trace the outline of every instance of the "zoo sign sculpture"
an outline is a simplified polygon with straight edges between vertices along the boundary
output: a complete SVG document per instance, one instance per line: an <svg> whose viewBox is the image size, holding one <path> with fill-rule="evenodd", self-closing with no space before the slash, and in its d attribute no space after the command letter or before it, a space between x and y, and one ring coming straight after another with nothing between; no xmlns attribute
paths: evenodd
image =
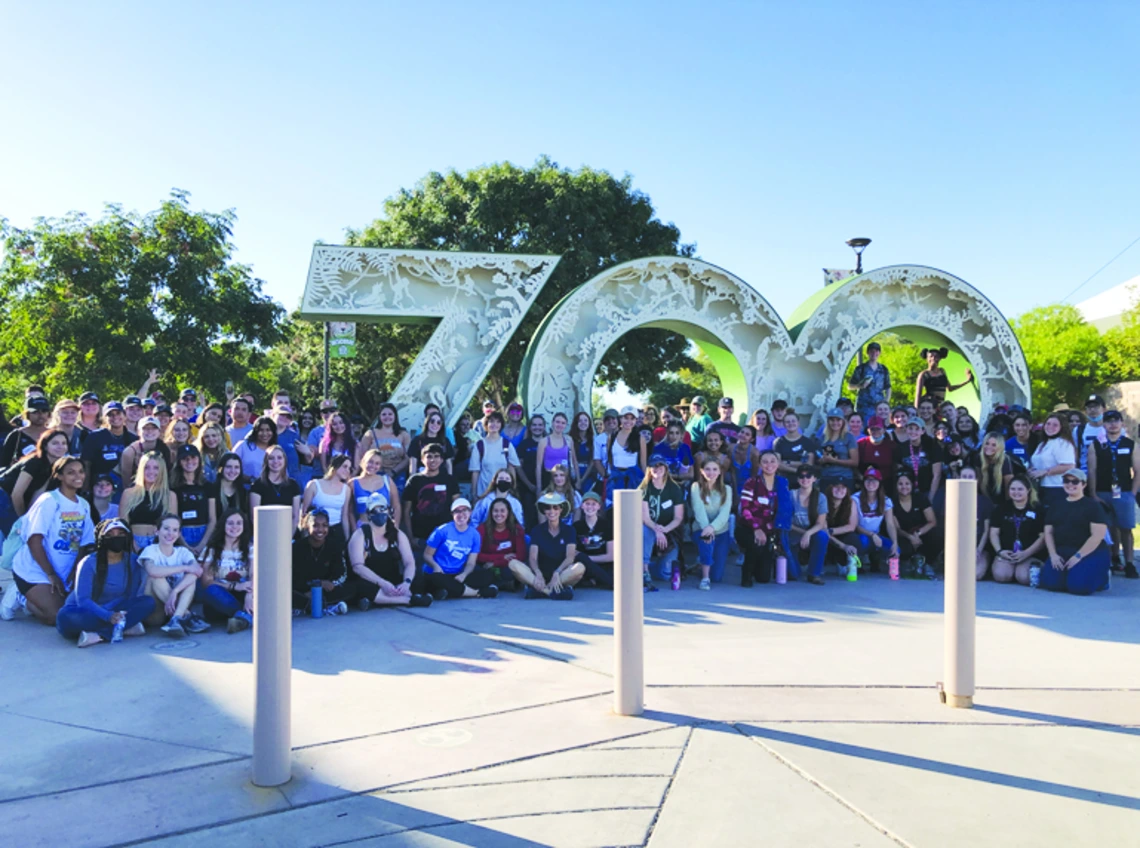
<svg viewBox="0 0 1140 848"><path fill-rule="evenodd" d="M782 399L819 422L843 390L843 372L862 346L881 332L894 331L919 344L949 347L953 355L944 365L956 381L968 363L978 378L974 388L963 389L956 399L987 410L997 403L1030 405L1030 380L1024 357L1008 321L979 291L950 274L924 266L894 266L873 270L821 290L796 311L788 328L760 293L727 271L702 261L680 257L648 257L613 266L572 291L545 318L530 343L522 368L519 391L527 410L546 415L590 409L594 376L607 350L624 334L639 327L657 327L686 335L711 357L725 390L743 411ZM301 315L305 319L413 322L439 319L438 327L391 397L407 427L420 428L426 403L438 403L453 425L475 394L558 263L558 256L443 252L316 245L302 302ZM910 398L910 387L895 385L895 398Z"/></svg>

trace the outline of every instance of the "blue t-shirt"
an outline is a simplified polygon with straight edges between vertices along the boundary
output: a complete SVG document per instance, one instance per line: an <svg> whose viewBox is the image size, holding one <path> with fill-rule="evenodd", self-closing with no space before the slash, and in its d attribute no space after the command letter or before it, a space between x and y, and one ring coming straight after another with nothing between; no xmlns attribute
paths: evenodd
<svg viewBox="0 0 1140 848"><path fill-rule="evenodd" d="M669 471L675 477L680 475L682 467L692 467L694 461L692 452L689 446L681 441L675 448L671 448L667 441L663 441L652 448L652 455L661 455L667 459Z"/></svg>
<svg viewBox="0 0 1140 848"><path fill-rule="evenodd" d="M1005 444L1005 452L1009 457L1019 459L1025 468L1029 468L1029 460L1031 455L1029 451L1030 446L1020 444L1015 436L1007 440Z"/></svg>
<svg viewBox="0 0 1140 848"><path fill-rule="evenodd" d="M469 554L480 552L480 537L478 531L470 525L461 533L452 521L436 528L427 539L426 546L435 549L435 562L446 574L458 574L465 568Z"/></svg>
<svg viewBox="0 0 1140 848"><path fill-rule="evenodd" d="M538 547L538 564L546 580L565 561L567 545L577 545L577 533L573 527L561 522L558 536L551 536L549 529L549 525L544 522L530 530L530 544Z"/></svg>
<svg viewBox="0 0 1140 848"><path fill-rule="evenodd" d="M299 438L298 433L290 428L288 428L277 434L277 444L281 446L285 453L287 458L287 468L289 477L294 478L298 476L300 467L299 458L296 448L296 443Z"/></svg>

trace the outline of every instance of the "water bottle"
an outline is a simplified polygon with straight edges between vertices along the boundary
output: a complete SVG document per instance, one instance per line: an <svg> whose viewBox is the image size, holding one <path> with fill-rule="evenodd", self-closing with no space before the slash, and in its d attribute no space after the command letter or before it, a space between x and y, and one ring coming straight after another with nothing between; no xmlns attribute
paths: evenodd
<svg viewBox="0 0 1140 848"><path fill-rule="evenodd" d="M315 580L310 583L311 589L311 618L318 619L323 617L323 588L320 580Z"/></svg>
<svg viewBox="0 0 1140 848"><path fill-rule="evenodd" d="M681 579L681 571L679 563L673 562L671 574L671 586L672 590L679 590Z"/></svg>
<svg viewBox="0 0 1140 848"><path fill-rule="evenodd" d="M858 580L858 569L860 562L858 556L855 554L850 554L848 560L846 577L849 582L854 582Z"/></svg>
<svg viewBox="0 0 1140 848"><path fill-rule="evenodd" d="M113 625L113 630L111 640L112 643L120 642L123 641L123 636L125 628L125 613L121 613L122 617L118 622Z"/></svg>
<svg viewBox="0 0 1140 848"><path fill-rule="evenodd" d="M1041 568L1038 564L1034 564L1030 566L1029 573L1029 587L1035 589L1039 587Z"/></svg>
<svg viewBox="0 0 1140 848"><path fill-rule="evenodd" d="M787 558L782 554L776 557L775 565L776 571L776 584L786 584L787 580Z"/></svg>
<svg viewBox="0 0 1140 848"><path fill-rule="evenodd" d="M889 575L891 580L899 580L900 576L900 559L898 555L891 555L888 560Z"/></svg>

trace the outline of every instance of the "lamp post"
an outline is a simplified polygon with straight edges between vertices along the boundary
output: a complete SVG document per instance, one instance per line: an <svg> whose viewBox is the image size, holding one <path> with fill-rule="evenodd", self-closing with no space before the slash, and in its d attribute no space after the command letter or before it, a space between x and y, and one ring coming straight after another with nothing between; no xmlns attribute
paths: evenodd
<svg viewBox="0 0 1140 848"><path fill-rule="evenodd" d="M862 254L866 247L871 243L871 239L860 237L847 240L846 244L853 249L857 257L857 265L855 271L857 275L862 273Z"/></svg>

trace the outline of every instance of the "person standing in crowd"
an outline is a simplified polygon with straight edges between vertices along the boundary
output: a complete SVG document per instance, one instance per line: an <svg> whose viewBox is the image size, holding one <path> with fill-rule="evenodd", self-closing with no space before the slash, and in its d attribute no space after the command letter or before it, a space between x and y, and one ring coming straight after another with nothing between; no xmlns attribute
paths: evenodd
<svg viewBox="0 0 1140 848"><path fill-rule="evenodd" d="M620 428L606 443L606 462L608 486L607 502L612 502L614 491L633 489L639 485L643 476L642 469L646 467L647 449L645 442L638 438L635 431L637 416L636 410L631 405L621 409Z"/></svg>
<svg viewBox="0 0 1140 848"><path fill-rule="evenodd" d="M1094 394L1087 399L1085 405L1085 414L1086 422L1075 426L1072 433L1074 442L1079 454L1079 467L1087 472L1088 468L1088 457L1090 445L1095 442L1104 443L1106 436L1106 428L1103 418L1105 410L1105 402L1100 396Z"/></svg>
<svg viewBox="0 0 1140 848"><path fill-rule="evenodd" d="M428 607L432 601L431 595L417 591L416 567L409 539L394 523L387 498L381 493L374 493L368 498L365 517L359 524L348 543L348 557L354 575L344 589L360 596L359 609L366 610L372 606L399 606ZM332 600L347 609L342 602L349 600L346 594L343 598L334 592L336 584L333 580L334 595L325 599L325 604ZM294 604L298 598L295 583ZM301 540L295 544L306 544Z"/></svg>
<svg viewBox="0 0 1140 848"><path fill-rule="evenodd" d="M487 419L491 414L497 411L496 404L491 399L485 399L482 405L482 417L474 425L473 430L477 433L480 438L485 438L488 432L486 425ZM505 423L500 413L500 422Z"/></svg>
<svg viewBox="0 0 1140 848"><path fill-rule="evenodd" d="M97 522L119 517L119 506L112 501L114 493L114 483L109 475L103 475L96 478L92 485L88 502L92 509L92 518Z"/></svg>
<svg viewBox="0 0 1140 848"><path fill-rule="evenodd" d="M276 444L283 449L286 457L288 475L291 479L300 480L302 471L302 463L310 464L315 454L308 446L305 440L301 439L297 430L294 426L294 416L291 406L279 404L273 408L270 416L276 427Z"/></svg>
<svg viewBox="0 0 1140 848"><path fill-rule="evenodd" d="M481 542L478 531L470 525L471 503L461 496L451 504L452 520L433 531L426 543L423 558L423 575L426 586L436 600L480 597L493 599L498 593L498 587L490 581L490 572L475 573L475 569ZM502 423L500 412L492 411L491 416L498 416L500 428Z"/></svg>
<svg viewBox="0 0 1140 848"><path fill-rule="evenodd" d="M698 480L691 484L690 498L697 532L698 562L701 568L701 579L697 589L710 591L712 582L720 583L723 579L730 546L729 520L731 516L734 502L731 488L727 487L719 463L713 457L701 466ZM759 467L759 458L757 454L754 467Z"/></svg>
<svg viewBox="0 0 1140 848"><path fill-rule="evenodd" d="M668 461L669 473L682 487L688 486L694 479L694 458L690 447L684 443L685 431L679 420L673 420L667 427L664 440L653 447L652 452L664 457ZM755 431L749 428L750 434Z"/></svg>
<svg viewBox="0 0 1140 848"><path fill-rule="evenodd" d="M198 449L202 458L203 476L206 482L213 484L216 480L221 459L227 452L225 431L223 426L215 422L210 421L203 424L199 431L199 435L194 444Z"/></svg>
<svg viewBox="0 0 1140 848"><path fill-rule="evenodd" d="M601 495L591 489L582 496L582 517L573 525L578 539L577 546L576 561L585 567L585 579L593 581L594 585L600 588L613 590L614 550L614 533L612 521L604 512L604 506Z"/></svg>
<svg viewBox="0 0 1140 848"><path fill-rule="evenodd" d="M535 475L534 479L544 490L549 484L552 470L559 465L564 465L570 470L572 486L576 481L575 472L577 465L572 456L572 443L566 432L569 420L563 412L553 414L551 421L551 432L539 440L536 447L536 462L533 470Z"/></svg>
<svg viewBox="0 0 1140 848"><path fill-rule="evenodd" d="M361 459L361 473L351 480L353 505L352 510L358 522L363 519L367 510L367 504L372 494L378 492L388 500L390 513L397 527L401 526L402 511L399 491L393 479L383 472L383 454L377 449L369 449Z"/></svg>
<svg viewBox="0 0 1140 848"><path fill-rule="evenodd" d="M516 495L516 485L508 470L502 468L496 475L491 487L480 495L472 510L471 523L477 526L484 521L494 500L499 499L505 499L511 507L516 520L521 524L525 521L526 511L522 502Z"/></svg>
<svg viewBox="0 0 1140 848"><path fill-rule="evenodd" d="M771 580L775 564L777 537L779 531L790 529L794 512L794 507L787 479L778 474L781 464L779 456L774 451L761 454L758 472L746 484L741 492L736 530L736 539L745 556L742 572L742 586L751 587L755 582L766 583ZM789 411L794 421L788 426L798 426L793 412ZM793 472L798 474L799 462Z"/></svg>
<svg viewBox="0 0 1140 848"><path fill-rule="evenodd" d="M550 473L550 484L545 488L544 493L552 492L563 496L569 505L568 514L564 517L567 523L572 524L579 519L581 515L580 508L582 500L581 496L574 487L571 481L569 468L565 463L554 466Z"/></svg>
<svg viewBox="0 0 1140 848"><path fill-rule="evenodd" d="M423 469L421 461L424 447L430 444L438 445L443 454L443 471L449 475L455 474L454 460L455 456L455 448L447 435L443 417L441 412L437 410L427 412L424 422L424 430L410 441L409 448L409 476L414 475Z"/></svg>
<svg viewBox="0 0 1140 848"><path fill-rule="evenodd" d="M249 491L242 470L242 462L235 453L226 453L222 457L218 467L217 479L211 493L215 501L217 513L224 514L234 508L252 519L252 513L249 508Z"/></svg>
<svg viewBox="0 0 1140 848"><path fill-rule="evenodd" d="M686 427L693 449L698 450L703 449L706 430L712 423L712 418L706 411L707 405L703 396L698 395L693 398L690 404L690 412Z"/></svg>
<svg viewBox="0 0 1140 848"><path fill-rule="evenodd" d="M66 435L68 442L68 453L78 456L81 451L84 432L77 424L80 408L76 401L68 399L61 399L55 405L47 429L62 431Z"/></svg>
<svg viewBox="0 0 1140 848"><path fill-rule="evenodd" d="M1013 466L1011 461L1005 454L1004 441L1000 433L991 432L984 437L977 460L978 468L979 492L983 493L995 506L1005 501L1007 487L1013 476Z"/></svg>
<svg viewBox="0 0 1140 848"><path fill-rule="evenodd" d="M731 459L725 449L723 438L719 433L713 432L710 437L706 437L703 450L697 454L694 460L694 467L702 467L707 460L713 459L720 465L723 477L729 486L733 480L735 470Z"/></svg>
<svg viewBox="0 0 1140 848"><path fill-rule="evenodd" d="M67 434L60 430L48 429L41 434L35 450L5 470L0 479L0 529L6 537L19 516L25 515L38 497L42 494L51 478L51 471L56 461L69 454Z"/></svg>
<svg viewBox="0 0 1140 848"><path fill-rule="evenodd" d="M893 486L894 472L894 454L891 442L885 435L884 420L876 414L869 419L866 436L857 441L857 450L858 468L865 471L872 466L879 471L883 487L888 490Z"/></svg>
<svg viewBox="0 0 1140 848"><path fill-rule="evenodd" d="M864 418L859 412L853 412L846 415L847 430L850 435L856 444L864 436Z"/></svg>
<svg viewBox="0 0 1140 848"><path fill-rule="evenodd" d="M307 439L308 446L316 452L322 440L328 424L328 421L332 414L338 411L337 403L331 399L324 399L320 404L319 409L319 413L321 417L321 422L312 428L309 432ZM314 466L314 474L317 474L316 469Z"/></svg>
<svg viewBox="0 0 1140 848"><path fill-rule="evenodd" d="M953 435L962 442L969 452L977 451L981 442L978 422L967 413L958 416L955 422L951 426Z"/></svg>
<svg viewBox="0 0 1140 848"><path fill-rule="evenodd" d="M681 425L682 437L681 441L692 449L691 438L685 429L685 423L675 407L665 407L661 412L661 424L654 429L653 438L653 445L657 445L666 439L668 426L672 423L676 422Z"/></svg>
<svg viewBox="0 0 1140 848"><path fill-rule="evenodd" d="M935 410L935 405L933 400L929 398L925 398L917 404L918 413L917 416L922 422L926 435L933 437L935 436L935 430L939 423L934 414Z"/></svg>
<svg viewBox="0 0 1140 848"><path fill-rule="evenodd" d="M1112 570L1134 580L1139 576L1134 562L1133 531L1135 525L1136 495L1140 488L1140 455L1133 440L1123 434L1123 417L1119 411L1110 410L1103 414L1103 422L1106 431L1104 441L1094 440L1089 443L1088 460L1088 477L1097 496L1110 510L1114 519L1110 527L1113 545ZM1122 548L1123 559L1119 556Z"/></svg>
<svg viewBox="0 0 1140 848"><path fill-rule="evenodd" d="M1015 414L1012 420L1012 425L1014 433L1005 443L1005 452L1010 457L1015 473L1027 473L1030 463L1030 458L1035 451L1037 446L1036 434L1032 431L1032 422L1030 416L1026 413L1020 412Z"/></svg>
<svg viewBox="0 0 1140 848"><path fill-rule="evenodd" d="M202 576L203 570L188 547L183 544L180 535L180 523L177 515L164 515L159 520L156 541L141 551L138 558L148 577L146 592L156 600L156 620L167 620L161 627L162 632L173 638L182 638L187 633L199 633L209 629L210 625L190 611L196 592L197 578Z"/></svg>
<svg viewBox="0 0 1140 848"><path fill-rule="evenodd" d="M934 501L941 485L943 473L943 453L941 448L932 437L926 434L923 421L916 416L906 424L907 441L896 445L894 451L894 460L896 468L896 477L901 468L912 474L920 490L930 502Z"/></svg>
<svg viewBox="0 0 1140 848"><path fill-rule="evenodd" d="M306 488L302 498L301 512L303 516L312 508L322 508L330 517L334 528L339 525L341 533L340 543L350 538L354 525L354 516L352 496L352 487L349 483L352 467L352 460L349 455L341 454L332 457L327 470L322 478L313 478Z"/></svg>
<svg viewBox="0 0 1140 848"><path fill-rule="evenodd" d="M866 360L857 365L848 384L848 389L857 392L855 407L865 420L874 415L877 404L881 402L889 402L891 394L891 381L889 369L879 361L881 356L881 345L873 341L866 346Z"/></svg>
<svg viewBox="0 0 1140 848"><path fill-rule="evenodd" d="M926 361L928 367L919 374L916 382L915 395L915 405L918 406L924 397L930 397L936 405L943 402L947 393L957 390L973 383L975 379L973 372L967 367L965 371L967 379L956 385L952 385L945 371L940 364L949 354L947 347L923 349L920 354Z"/></svg>
<svg viewBox="0 0 1140 848"><path fill-rule="evenodd" d="M847 484L849 490L853 489L855 473L858 463L858 449L856 441L847 431L845 418L842 411L838 406L828 412L821 443L816 452L815 462L820 468L821 483L826 489L833 481L842 480Z"/></svg>
<svg viewBox="0 0 1140 848"><path fill-rule="evenodd" d="M516 521L510 504L504 498L496 498L490 505L485 520L478 525L480 536L480 550L477 556L476 568L491 571L490 580L503 591L513 591L515 583L512 567L513 562L524 568L527 560L527 545L523 529Z"/></svg>
<svg viewBox="0 0 1140 848"><path fill-rule="evenodd" d="M158 420L152 416L147 416L139 420L137 425L138 437L125 447L120 457L120 469L123 480L128 481L133 480L141 457L147 453L156 452L161 455L169 470L173 470L174 462L169 446L161 439L161 432Z"/></svg>
<svg viewBox="0 0 1140 848"><path fill-rule="evenodd" d="M47 491L36 500L25 517L20 534L24 543L12 560L13 582L6 590L0 616L9 620L20 603L40 622L55 627L57 615L74 585L74 573L80 549L95 542L94 528L88 502L78 495L85 487L85 473L83 463L75 457L64 456L53 464Z"/></svg>
<svg viewBox="0 0 1140 848"><path fill-rule="evenodd" d="M516 579L525 586L524 599L546 598L565 602L574 598L573 586L581 580L586 571L585 566L577 561L577 536L574 528L564 522L564 511L570 507L563 497L556 493L545 493L539 498L538 508L543 520L530 531L529 566L513 561L510 567Z"/></svg>
<svg viewBox="0 0 1140 848"><path fill-rule="evenodd" d="M1046 512L1045 540L1048 557L1040 572L1040 588L1078 595L1087 595L1109 588L1110 552L1105 540L1107 529L1106 511L1097 498L1086 495L1087 475L1082 469L1073 467L1061 475L1065 498L1050 505Z"/></svg>
<svg viewBox="0 0 1140 848"><path fill-rule="evenodd" d="M179 451L171 483L171 489L175 496L183 540L196 557L201 554L216 525L216 502L210 497L201 469L201 458L197 448L192 445L185 445Z"/></svg>
<svg viewBox="0 0 1140 848"><path fill-rule="evenodd" d="M896 526L896 536L903 557L910 560L919 555L923 556L926 561L922 575L933 580L934 572L931 564L940 550L936 531L938 526L934 510L929 501L915 482L912 471L904 469L899 471L896 481L896 500L894 504L893 515Z"/></svg>
<svg viewBox="0 0 1140 848"><path fill-rule="evenodd" d="M528 433L528 428L523 422L525 412L521 403L513 402L507 406L506 421L502 430L502 436L518 450L520 443Z"/></svg>
<svg viewBox="0 0 1140 848"><path fill-rule="evenodd" d="M299 437L309 444L309 438L316 424L316 413L311 409L302 409L298 422L298 433Z"/></svg>
<svg viewBox="0 0 1140 848"><path fill-rule="evenodd" d="M607 479L607 466L608 444L617 432L619 427L619 416L616 409L605 409L601 423L603 429L595 434L594 447L594 462L593 471L595 479L604 486Z"/></svg>
<svg viewBox="0 0 1140 848"><path fill-rule="evenodd" d="M772 427L770 413L761 407L753 413L751 423L757 435L753 447L759 452L771 450L776 439L776 435Z"/></svg>
<svg viewBox="0 0 1140 848"><path fill-rule="evenodd" d="M706 436L708 432L719 432L729 447L735 444L739 430L738 425L733 421L734 407L733 399L728 397L722 397L718 404L719 419L708 426L705 432Z"/></svg>
<svg viewBox="0 0 1140 848"><path fill-rule="evenodd" d="M824 585L823 571L829 544L829 537L827 528L828 508L827 498L816 486L817 471L812 465L802 465L797 472L798 488L791 494L793 513L791 525L784 535L784 548L791 579L798 580L800 569L799 551L807 551L809 572L808 582L814 585Z"/></svg>
<svg viewBox="0 0 1140 848"><path fill-rule="evenodd" d="M514 471L515 487L521 495L525 519L525 526L533 526L537 521L537 513L535 509L535 502L542 489L541 477L538 473L538 452L540 443L546 439L546 421L542 416L537 414L530 417L528 434L515 447L519 462L518 468ZM473 523L480 523L481 519L473 518ZM504 445L509 442L504 437ZM480 512L477 504L476 513Z"/></svg>
<svg viewBox="0 0 1140 848"><path fill-rule="evenodd" d="M343 541L330 538L329 515L321 508L309 512L303 520L300 530L294 537L291 548L292 580L292 608L294 617L311 614L314 584L321 586L321 609L323 614L332 616L348 614L348 604L358 598L359 591L368 583L362 578L353 581L346 560L346 547ZM370 609L372 592L368 591L358 599L359 608L363 611ZM362 527L371 527L364 521L354 533L359 534Z"/></svg>
<svg viewBox="0 0 1140 848"><path fill-rule="evenodd" d="M892 442L892 447L899 444L905 445L909 440L909 436L907 432L907 425L910 419L909 410L905 407L895 407L892 411L890 416L891 426L889 432Z"/></svg>
<svg viewBox="0 0 1140 848"><path fill-rule="evenodd" d="M1038 483L1040 497L1046 509L1065 500L1066 496L1062 481L1065 473L1078 466L1078 453L1073 441L1071 430L1062 413L1053 412L1046 417L1042 431L1042 439L1030 459L1029 477Z"/></svg>
<svg viewBox="0 0 1140 848"><path fill-rule="evenodd" d="M134 551L138 553L153 543L157 535L160 520L163 515L177 513L177 499L169 487L167 465L156 451L142 455L132 485L123 492L120 504L120 515L131 530L134 538Z"/></svg>
<svg viewBox="0 0 1140 848"><path fill-rule="evenodd" d="M327 420L327 424L316 453L314 479L316 479L316 468L323 477L331 466L332 460L339 456L346 456L349 460L350 473L364 453L354 436L348 418L341 412L337 411L332 413Z"/></svg>
<svg viewBox="0 0 1140 848"><path fill-rule="evenodd" d="M47 428L47 423L51 413L51 406L44 397L33 397L25 400L24 417L25 425L8 433L0 450L0 468L5 468L34 451L40 437ZM121 410L121 405L115 403Z"/></svg>
<svg viewBox="0 0 1140 848"><path fill-rule="evenodd" d="M261 472L251 485L249 497L251 515L259 506L283 506L290 507L293 527L300 527L302 490L297 480L288 475L286 452L280 445L273 445L267 451ZM182 535L186 536L185 522Z"/></svg>
<svg viewBox="0 0 1140 848"><path fill-rule="evenodd" d="M1024 475L1017 475L1008 484L1008 499L996 507L991 517L990 542L995 555L992 561L992 575L995 582L1006 583L1014 581L1026 586L1030 583L1029 570L1032 565L1040 566L1045 552L1044 521L1044 511L1038 503L1030 481Z"/></svg>
<svg viewBox="0 0 1140 848"><path fill-rule="evenodd" d="M176 456L180 448L189 444L193 438L191 425L183 418L174 418L165 427L163 440L169 449L172 457Z"/></svg>
<svg viewBox="0 0 1140 848"><path fill-rule="evenodd" d="M501 430L504 422L501 413L492 410L485 420L486 434L472 448L468 469L470 474L472 491L476 493L488 491L492 486L499 471L506 470L514 480L519 461L515 447L501 437Z"/></svg>
<svg viewBox="0 0 1140 848"><path fill-rule="evenodd" d="M244 440L253 428L252 419L252 407L246 399L239 397L231 401L230 412L232 424L226 428L231 445L235 445Z"/></svg>
<svg viewBox="0 0 1140 848"><path fill-rule="evenodd" d="M169 441L169 428L173 419L171 408L167 405L163 404L158 404L154 410L154 415L159 421L162 435L165 440Z"/></svg>
<svg viewBox="0 0 1140 848"><path fill-rule="evenodd" d="M813 464L818 448L816 441L800 432L799 417L795 410L789 408L784 411L783 420L784 434L777 438L772 449L778 458L778 469L785 481L796 480L799 468L804 464Z"/></svg>
<svg viewBox="0 0 1140 848"><path fill-rule="evenodd" d="M577 464L577 477L580 491L585 492L593 481L592 466L594 455L594 430L592 417L587 412L579 412L574 419L574 425L571 435L575 460Z"/></svg>
<svg viewBox="0 0 1140 848"><path fill-rule="evenodd" d="M647 404L642 411L637 427L635 429L639 437L645 441L647 445L647 449L651 451L652 447L655 442L654 433L658 425L659 419L659 414L657 408L651 404Z"/></svg>
<svg viewBox="0 0 1140 848"><path fill-rule="evenodd" d="M268 448L277 444L277 426L270 417L264 416L258 418L244 439L236 444L234 452L242 461L243 474L250 479L256 479L261 473Z"/></svg>
<svg viewBox="0 0 1140 848"><path fill-rule="evenodd" d="M200 585L202 590L201 597L205 618L227 622L227 633L233 634L251 627L253 614L252 521L235 508L223 514L220 524L213 530L199 559L202 570Z"/></svg>
<svg viewBox="0 0 1140 848"><path fill-rule="evenodd" d="M455 477L443 471L443 449L435 443L429 443L421 449L422 470L410 477L402 495L403 501L404 530L414 549L420 549L434 530L450 519L450 506L453 500L459 496L459 488Z"/></svg>
<svg viewBox="0 0 1140 848"><path fill-rule="evenodd" d="M96 392L86 391L79 396L80 411L79 426L87 435L101 428L101 403Z"/></svg>
<svg viewBox="0 0 1140 848"><path fill-rule="evenodd" d="M75 585L56 617L56 629L64 638L76 640L79 648L88 647L101 642L120 642L124 636L140 636L145 634L143 620L154 612L154 600L142 593L145 582L145 572L138 566L130 552L129 529L120 521L113 519L96 527L96 551L84 557L77 567Z"/></svg>
<svg viewBox="0 0 1140 848"><path fill-rule="evenodd" d="M776 438L782 437L786 432L784 421L786 413L789 408L788 402L782 399L777 399L772 403L771 412L771 427Z"/></svg>

